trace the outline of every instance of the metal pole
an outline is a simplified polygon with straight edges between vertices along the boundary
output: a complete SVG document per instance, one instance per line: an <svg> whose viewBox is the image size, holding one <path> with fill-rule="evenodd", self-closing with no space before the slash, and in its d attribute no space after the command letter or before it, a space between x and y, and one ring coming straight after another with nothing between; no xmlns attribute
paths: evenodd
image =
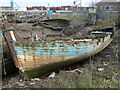
<svg viewBox="0 0 120 90"><path fill-rule="evenodd" d="M120 26L120 2L118 2L118 20L117 25L118 23L117 27L120 28L119 24Z"/></svg>

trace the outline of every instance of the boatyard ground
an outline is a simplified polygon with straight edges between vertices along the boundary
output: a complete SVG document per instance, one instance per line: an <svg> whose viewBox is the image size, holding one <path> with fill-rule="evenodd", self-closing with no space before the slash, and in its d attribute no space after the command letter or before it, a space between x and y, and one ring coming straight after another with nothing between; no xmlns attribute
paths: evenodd
<svg viewBox="0 0 120 90"><path fill-rule="evenodd" d="M120 52L119 48L120 40L119 41L120 35L120 30L117 30L114 40L109 44L109 46L99 53L87 59L83 62L76 65L74 65L67 67L63 67L63 68L53 72L48 76L42 78L28 79L25 78L17 72L17 73L4 77L3 78L3 88L120 88L120 63L119 58ZM74 20L74 24L79 22L75 21ZM80 18L84 19L86 18L82 17Z"/></svg>

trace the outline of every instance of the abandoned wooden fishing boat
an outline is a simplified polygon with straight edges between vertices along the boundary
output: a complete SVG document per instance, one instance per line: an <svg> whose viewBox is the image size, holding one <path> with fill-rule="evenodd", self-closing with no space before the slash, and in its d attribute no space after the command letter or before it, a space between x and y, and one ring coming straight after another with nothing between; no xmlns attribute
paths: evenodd
<svg viewBox="0 0 120 90"><path fill-rule="evenodd" d="M112 40L113 33L113 28L110 29L109 32L105 31L91 31L90 33L91 35L81 37L77 38L70 39L56 40L52 40L46 41L48 40L34 41L26 41L25 39L21 38L17 35L15 30L7 23L4 23L4 27L3 35L10 49L11 53L11 55L14 61L17 68L19 68L19 69L25 77L29 78L33 78L41 76L54 69L59 68L63 66L69 65L75 63L77 63L99 52L105 48Z"/></svg>
<svg viewBox="0 0 120 90"><path fill-rule="evenodd" d="M70 22L70 20L64 19L47 19L49 20L44 20L38 23L41 25L47 28L49 28L55 30L61 30L69 26Z"/></svg>

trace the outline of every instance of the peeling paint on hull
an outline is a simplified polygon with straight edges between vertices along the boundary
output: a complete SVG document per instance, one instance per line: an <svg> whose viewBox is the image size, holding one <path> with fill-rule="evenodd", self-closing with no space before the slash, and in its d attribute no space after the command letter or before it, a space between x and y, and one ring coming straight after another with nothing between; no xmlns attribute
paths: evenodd
<svg viewBox="0 0 120 90"><path fill-rule="evenodd" d="M39 44L40 45L22 46L24 45L19 46L15 46L14 44L14 47L16 51L17 55L21 55L34 56L39 56L54 57L62 57L73 56L77 56L82 55L95 49L96 45L97 44L91 44L93 45L87 44L89 45L85 44L87 45L78 45L74 44L74 46L72 46L66 45L62 43L62 47L61 48L60 43L55 43L56 45L56 47L52 47L52 44L50 47L49 43L46 43L47 47L44 47Z"/></svg>
<svg viewBox="0 0 120 90"><path fill-rule="evenodd" d="M91 56L99 52L105 48L112 40L111 38L107 40L103 43L101 43L99 47L94 50L83 55L71 57L63 57L65 58L61 57L57 58L57 59L53 57L52 56L52 60L51 63L49 59L43 59L45 60L40 62L42 62L44 62L43 66L42 64L37 66L36 68L34 67L29 68L29 69L22 72L25 77L29 78L33 78L38 77L44 75L49 72L56 69L66 66L73 64L78 63ZM38 63L39 61L40 63L39 59L37 63Z"/></svg>
<svg viewBox="0 0 120 90"><path fill-rule="evenodd" d="M52 70L52 69L56 69L56 68L68 65L73 64L91 56L97 53L106 47L111 41L110 35L109 35L104 38L104 42L101 38L98 45L98 41L96 40L83 42L79 41L76 41L77 44L75 44L71 45L72 42L66 43L68 42L61 43L57 42L55 43L54 41L54 47L51 45L53 45L52 41L51 43L47 43L46 41L46 45L44 45L40 44L40 42L35 44L31 43L30 43L26 45L26 43L22 43L18 42L13 43L16 54L19 64L18 68L19 68L26 77L29 78L37 77L46 73ZM33 74L33 72L34 70L34 73L38 73L40 74ZM61 50L62 49L64 50Z"/></svg>

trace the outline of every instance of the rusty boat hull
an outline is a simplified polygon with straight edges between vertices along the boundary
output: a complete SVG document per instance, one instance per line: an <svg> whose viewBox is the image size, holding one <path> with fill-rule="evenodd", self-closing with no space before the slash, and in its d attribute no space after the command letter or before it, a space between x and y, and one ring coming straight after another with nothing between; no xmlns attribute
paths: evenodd
<svg viewBox="0 0 120 90"><path fill-rule="evenodd" d="M11 29L12 30L4 31L3 35L10 49L11 53L11 55L17 68L19 68L19 69L25 77L29 78L33 78L42 76L49 72L59 68L62 67L72 64L77 63L99 52L109 45L109 43L113 40L112 35L111 33L107 33L103 35L94 35L97 37L93 38L81 38L61 40L57 40L53 41L54 40L48 41L31 41L19 40L19 39L15 32ZM9 26L8 24L7 26Z"/></svg>

